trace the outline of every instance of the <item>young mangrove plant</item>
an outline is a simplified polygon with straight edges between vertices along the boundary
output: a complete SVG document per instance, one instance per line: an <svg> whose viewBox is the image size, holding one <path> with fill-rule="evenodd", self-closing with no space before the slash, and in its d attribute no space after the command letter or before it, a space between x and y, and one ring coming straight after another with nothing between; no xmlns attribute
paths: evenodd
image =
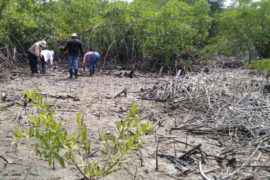
<svg viewBox="0 0 270 180"><path fill-rule="evenodd" d="M37 155L41 156L47 159L49 164L55 170L55 163L58 162L63 168L68 164L73 164L84 178L85 179L91 179L107 175L119 169L120 164L126 161L133 151L139 150L142 142L144 141L143 136L147 133L152 131L152 124L148 122L144 123L141 120L138 116L138 108L136 104L132 104L129 112L126 114L124 119L116 123L116 130L110 133L105 133L105 131L100 131L99 135L101 142L100 149L91 152L91 140L88 136L88 130L80 113L76 113L76 119L77 129L73 134L63 127L61 123L54 118L54 113L51 107L45 100L42 95L35 90L31 91L27 90L24 95L29 99L28 106L30 105L36 110L36 114L28 116L30 123L30 127L26 129L19 128L17 131L13 132L14 144L18 145L22 139L26 139L28 143L35 149ZM98 152L100 152L98 156L93 156Z"/></svg>

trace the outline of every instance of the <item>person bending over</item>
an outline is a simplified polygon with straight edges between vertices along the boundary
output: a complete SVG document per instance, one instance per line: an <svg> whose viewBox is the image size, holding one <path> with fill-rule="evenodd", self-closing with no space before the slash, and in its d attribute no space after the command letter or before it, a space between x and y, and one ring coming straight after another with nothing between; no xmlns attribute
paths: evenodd
<svg viewBox="0 0 270 180"><path fill-rule="evenodd" d="M42 72L45 73L46 73L46 71L48 68L48 63L51 67L53 65L54 51L52 50L44 49L46 50L42 50L41 53L41 62Z"/></svg>
<svg viewBox="0 0 270 180"><path fill-rule="evenodd" d="M88 63L89 70L90 74L90 76L93 76L95 71L95 64L98 63L96 62L100 60L100 56L99 52L98 52L94 49L93 48L89 48L89 51L85 54L83 60L85 66Z"/></svg>
<svg viewBox="0 0 270 180"><path fill-rule="evenodd" d="M31 71L33 76L38 76L38 70L37 65L39 60L40 62L41 54L42 49L46 47L46 41L44 40L41 41L39 41L33 44L28 50L28 58L30 66Z"/></svg>

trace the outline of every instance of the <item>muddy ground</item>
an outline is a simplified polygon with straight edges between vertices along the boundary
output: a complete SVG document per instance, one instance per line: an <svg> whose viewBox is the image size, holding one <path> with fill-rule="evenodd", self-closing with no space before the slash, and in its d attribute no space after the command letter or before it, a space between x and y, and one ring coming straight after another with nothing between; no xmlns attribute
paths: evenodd
<svg viewBox="0 0 270 180"><path fill-rule="evenodd" d="M68 72L61 69L50 69L46 74L42 74L38 77L31 77L28 68L14 70L13 73L3 70L0 81L0 93L5 93L17 102L22 102L24 90L35 88L43 93L49 103L54 105L55 115L59 121L61 121L65 128L72 130L75 124L75 113L80 111L83 116L88 127L90 138L94 145L100 143L98 135L98 130L114 131L115 124L128 109L133 101L139 106L140 114L141 118L148 119L154 123L160 122L156 133L149 134L145 137L146 143L142 145L143 167L139 158L139 153L134 152L133 155L126 164L122 165L122 169L101 179L191 179L202 179L199 172L199 167L187 175L180 173L171 162L164 158L159 158L159 171L155 170L156 166L155 153L156 147L156 143L155 139L159 136L175 136L180 141L186 142L195 146L201 143L203 151L217 153L218 149L214 141L203 137L199 137L187 136L185 132L173 131L171 135L165 130L172 127L179 126L186 120L187 114L179 114L169 108L167 103L148 100L143 100L140 95L141 90L154 86L157 80L164 80L169 81L173 78L169 76L158 77L158 74L144 74L137 72L135 78L120 77L115 75L119 73L119 70L100 70L92 77L87 76L88 73L84 74L77 79L68 79ZM16 150L12 144L12 132L19 127L25 128L28 126L27 119L27 114L32 112L23 113L20 123L14 121L22 108L18 103L7 107L9 102L1 102L0 121L0 179L78 179L82 177L73 166L69 164L65 169L58 166L54 171L44 159L37 156L34 151L23 142L19 146ZM161 141L159 147L161 153L179 156L191 148L183 144L178 143L174 145L171 140L165 140ZM127 89L127 97L123 96L113 98L126 87ZM63 99L55 98L56 96L71 97L75 97L78 99L67 98ZM208 170L212 167L203 167Z"/></svg>

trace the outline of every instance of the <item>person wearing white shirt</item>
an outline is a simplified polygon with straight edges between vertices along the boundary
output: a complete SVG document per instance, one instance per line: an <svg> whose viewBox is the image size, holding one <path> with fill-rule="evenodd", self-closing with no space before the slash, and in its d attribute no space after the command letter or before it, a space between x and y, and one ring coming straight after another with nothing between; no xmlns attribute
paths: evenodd
<svg viewBox="0 0 270 180"><path fill-rule="evenodd" d="M48 68L48 63L51 67L53 65L54 51L52 50L44 49L46 50L42 50L41 53L41 62L42 72L45 73Z"/></svg>

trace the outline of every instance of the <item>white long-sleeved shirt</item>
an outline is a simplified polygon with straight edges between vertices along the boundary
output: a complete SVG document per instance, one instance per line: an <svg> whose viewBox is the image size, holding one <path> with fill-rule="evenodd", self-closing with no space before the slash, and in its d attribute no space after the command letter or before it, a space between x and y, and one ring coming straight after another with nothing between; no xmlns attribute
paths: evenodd
<svg viewBox="0 0 270 180"><path fill-rule="evenodd" d="M49 59L50 61L50 65L52 66L53 65L54 51L52 50L48 50L46 49L41 51L41 56L45 57L44 58L44 60L46 63Z"/></svg>

